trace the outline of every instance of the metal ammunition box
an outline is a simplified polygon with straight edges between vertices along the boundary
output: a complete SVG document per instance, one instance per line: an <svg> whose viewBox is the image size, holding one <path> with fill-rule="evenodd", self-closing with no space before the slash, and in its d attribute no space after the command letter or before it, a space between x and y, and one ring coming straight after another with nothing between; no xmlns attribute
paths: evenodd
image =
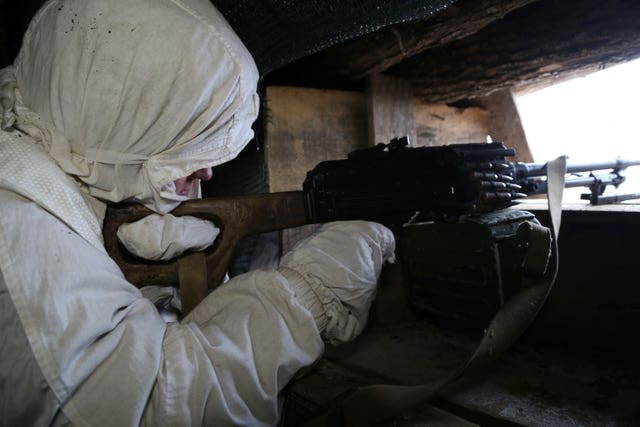
<svg viewBox="0 0 640 427"><path fill-rule="evenodd" d="M407 225L402 229L399 241L399 255L409 301L414 308L432 317L437 321L471 330L483 329L507 299L520 289L524 256L528 243L525 233L518 233L519 226L526 221L537 222L533 214L522 210L505 209L496 212L465 217L454 223L432 222Z"/></svg>

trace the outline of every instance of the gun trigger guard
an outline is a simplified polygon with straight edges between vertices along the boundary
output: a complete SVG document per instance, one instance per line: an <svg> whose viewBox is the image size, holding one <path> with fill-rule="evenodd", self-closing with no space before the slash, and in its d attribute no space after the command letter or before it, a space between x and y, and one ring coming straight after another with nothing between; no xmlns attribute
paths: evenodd
<svg viewBox="0 0 640 427"><path fill-rule="evenodd" d="M524 275L533 278L539 278L543 276L548 268L551 251L551 245L552 239L550 229L530 221L524 221L518 228L516 234L519 241L526 243L526 247L522 265Z"/></svg>

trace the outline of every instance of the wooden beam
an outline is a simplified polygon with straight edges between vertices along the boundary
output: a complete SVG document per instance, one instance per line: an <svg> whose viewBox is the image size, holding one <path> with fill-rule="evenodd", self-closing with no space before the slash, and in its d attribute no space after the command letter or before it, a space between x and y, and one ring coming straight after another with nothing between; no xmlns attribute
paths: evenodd
<svg viewBox="0 0 640 427"><path fill-rule="evenodd" d="M534 160L528 144L517 107L511 90L503 90L494 93L483 100L483 103L489 112L489 134L494 141L503 141L507 146L516 149L516 157L508 160L524 162L533 162ZM551 159L540 159L540 161L546 161Z"/></svg>
<svg viewBox="0 0 640 427"><path fill-rule="evenodd" d="M499 18L535 0L460 0L441 12L425 20L394 25L345 43L331 47L321 52L303 59L275 73L275 81L299 82L304 85L311 86L320 81L324 87L339 87L347 81L356 81L373 74L382 72L405 59L428 49L447 44L453 41L461 39L477 32ZM328 81L336 83L326 85Z"/></svg>
<svg viewBox="0 0 640 427"><path fill-rule="evenodd" d="M266 94L266 160L268 169L269 191L273 192L301 190L306 173L322 161L345 158L350 151L367 146L367 113L365 99L363 93L288 87L268 87Z"/></svg>
<svg viewBox="0 0 640 427"><path fill-rule="evenodd" d="M387 143L392 139L407 136L412 143L416 143L416 130L414 116L414 109L411 83L399 79L383 75L375 75L370 77L368 81L367 100L369 119L369 145L373 146L379 143Z"/></svg>
<svg viewBox="0 0 640 427"><path fill-rule="evenodd" d="M458 108L449 106L445 104L431 104L425 103L414 97L417 146L432 146L463 143L473 143L484 142L490 133L489 126L489 113L486 109L479 107Z"/></svg>
<svg viewBox="0 0 640 427"><path fill-rule="evenodd" d="M451 102L488 95L494 91L563 78L623 62L640 56L640 3L636 0L612 0L606 3L595 0L583 0L579 2L566 2L551 0L542 0L520 9L472 36L417 55L387 71L391 74L412 81L416 95L428 102Z"/></svg>

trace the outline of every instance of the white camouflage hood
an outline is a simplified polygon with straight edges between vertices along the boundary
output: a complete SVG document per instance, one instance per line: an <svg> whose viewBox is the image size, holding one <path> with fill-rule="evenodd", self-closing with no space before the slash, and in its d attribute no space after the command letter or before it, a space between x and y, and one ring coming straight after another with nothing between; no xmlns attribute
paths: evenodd
<svg viewBox="0 0 640 427"><path fill-rule="evenodd" d="M5 94L12 73L15 77L15 107L9 111L5 108L3 122L14 121L14 126L30 135L44 147L64 171L78 177L93 196L109 201L136 200L158 212L166 213L188 197L176 195L173 181L202 168L218 165L234 158L253 136L251 125L258 113L257 69L249 53L219 12L206 0L54 0L47 3L32 21L13 69L3 70Z"/></svg>

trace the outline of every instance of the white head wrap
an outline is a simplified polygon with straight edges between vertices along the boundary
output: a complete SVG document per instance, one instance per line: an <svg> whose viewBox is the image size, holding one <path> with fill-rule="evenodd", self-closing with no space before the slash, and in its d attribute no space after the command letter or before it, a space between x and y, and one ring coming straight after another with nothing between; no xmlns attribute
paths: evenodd
<svg viewBox="0 0 640 427"><path fill-rule="evenodd" d="M258 73L251 56L219 12L206 0L53 0L45 4L30 24L14 66L0 72L2 127L10 125L30 135L44 147L64 171L75 176L85 184L91 195L108 201L137 200L161 214L167 212L189 197L176 195L173 181L189 175L198 169L215 166L234 158L253 136L251 125L258 113L256 89Z"/></svg>

